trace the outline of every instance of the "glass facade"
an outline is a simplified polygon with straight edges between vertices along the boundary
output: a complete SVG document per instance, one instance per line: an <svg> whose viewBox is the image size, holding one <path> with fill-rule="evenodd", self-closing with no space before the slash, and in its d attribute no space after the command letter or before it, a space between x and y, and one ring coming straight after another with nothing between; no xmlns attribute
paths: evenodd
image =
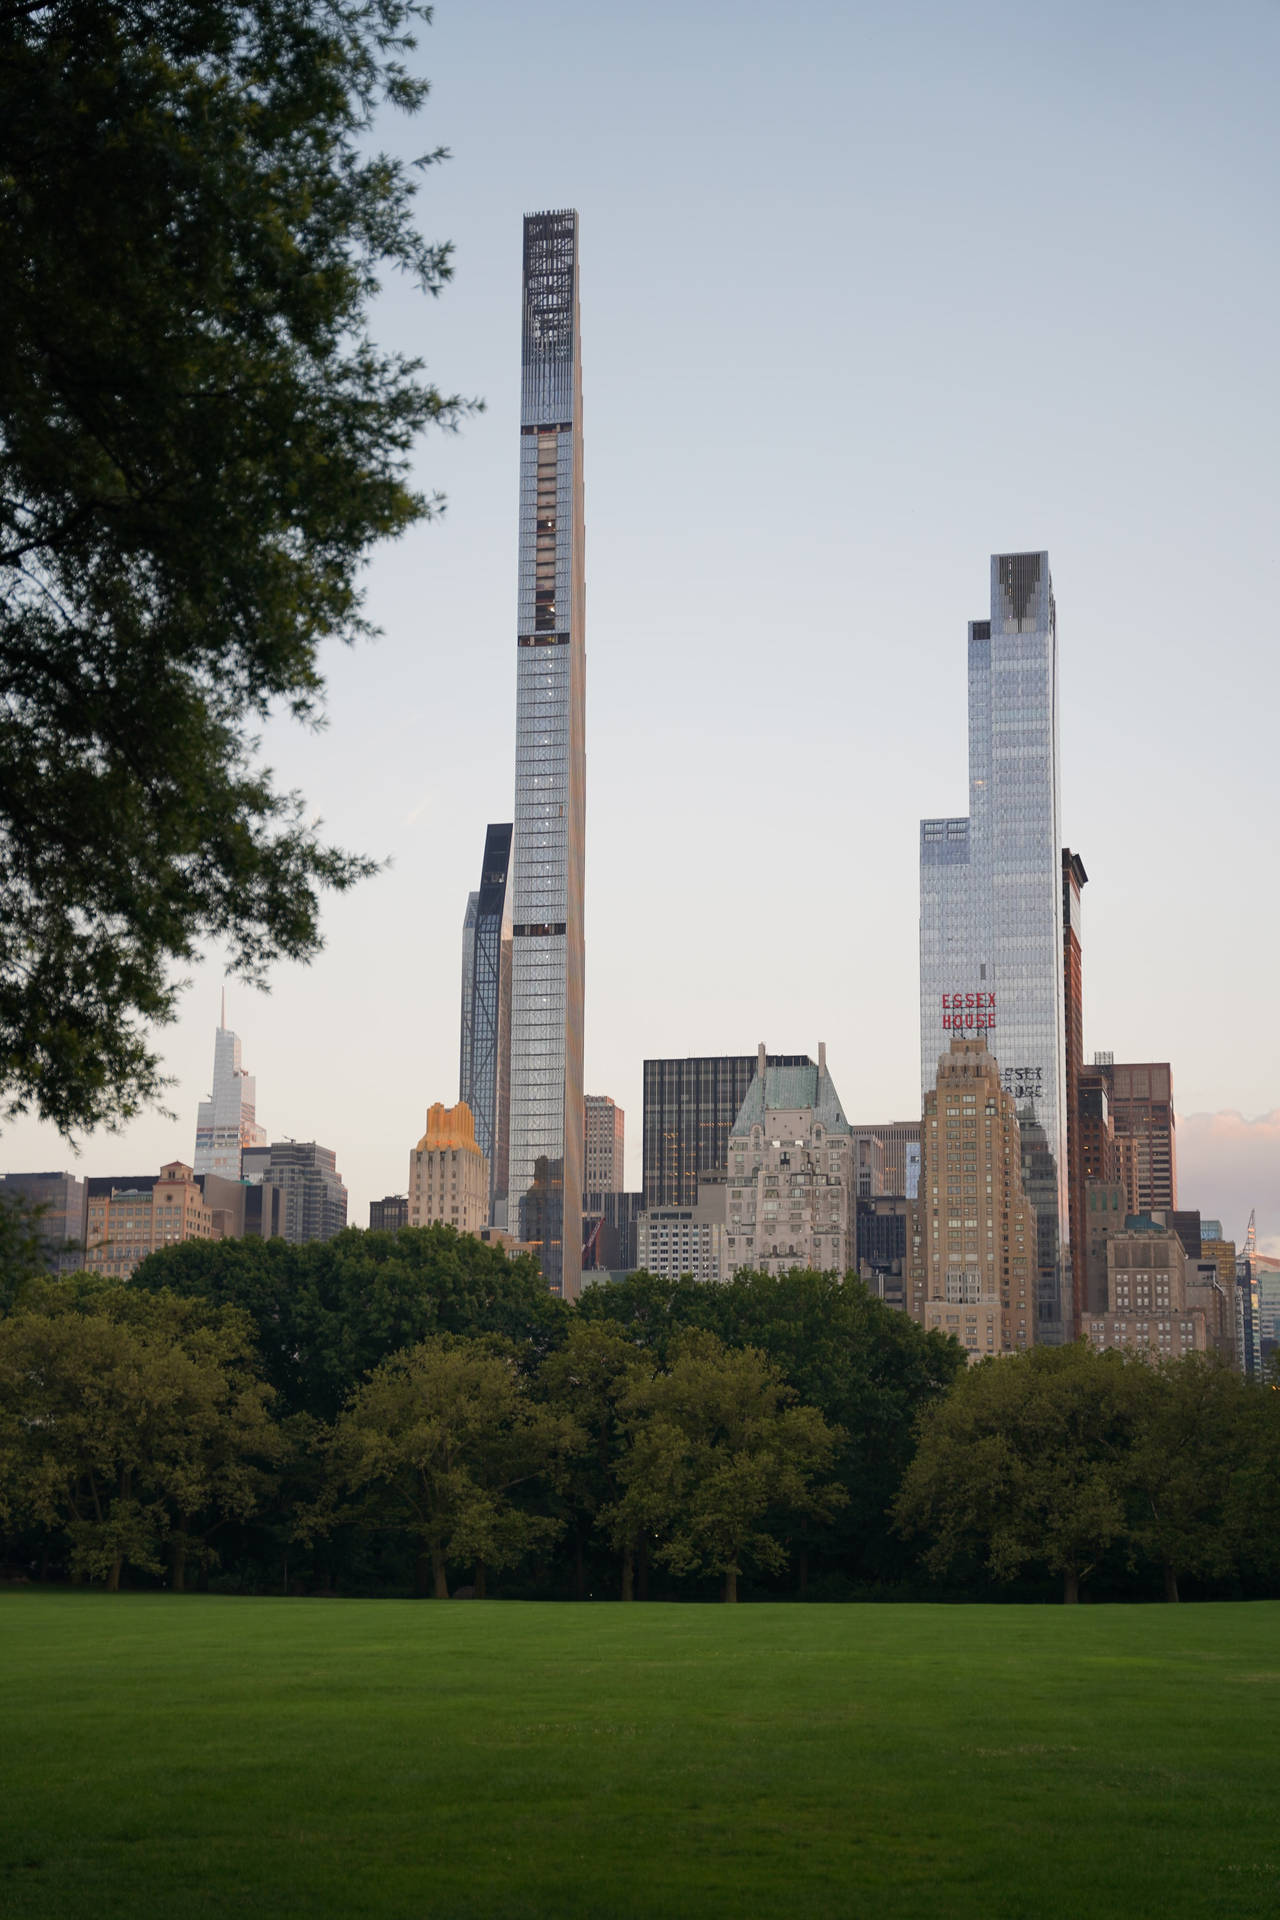
<svg viewBox="0 0 1280 1920"><path fill-rule="evenodd" d="M225 995L223 1016L215 1037L215 1057L211 1097L199 1103L193 1168L196 1175L214 1174L236 1182L241 1178L241 1150L266 1144L266 1132L256 1123L256 1082L242 1067L240 1038L225 1026Z"/></svg>
<svg viewBox="0 0 1280 1920"><path fill-rule="evenodd" d="M643 1071L643 1196L645 1208L690 1206L698 1201L699 1178L726 1174L729 1135L757 1070L758 1056L745 1055L645 1060ZM813 1066L808 1055L766 1057L768 1067Z"/></svg>
<svg viewBox="0 0 1280 1920"><path fill-rule="evenodd" d="M459 1097L472 1111L476 1142L489 1164L488 1224L507 1226L510 1086L510 1032L512 973L512 921L508 883L513 833L512 823L490 824L487 829L480 889L470 895L464 925Z"/></svg>
<svg viewBox="0 0 1280 1920"><path fill-rule="evenodd" d="M1014 1097L1021 1127L1024 1183L1037 1215L1037 1338L1051 1343L1071 1336L1063 1314L1071 1298L1066 1143L1065 1040L1056 617L1048 555L1042 552L991 557L991 619L970 622L968 646L970 804L968 817L924 820L920 829L920 993L922 1098L934 1085L940 1057L954 1036L982 1034L1001 1067L1002 1084ZM920 1203L929 1207L934 1196L921 1190Z"/></svg>
<svg viewBox="0 0 1280 1920"><path fill-rule="evenodd" d="M525 217L524 242L518 613L516 783L512 888L513 933L508 1227L535 1247L551 1290L572 1298L579 1289L582 1244L585 775L585 650L584 517L577 214L560 210Z"/></svg>

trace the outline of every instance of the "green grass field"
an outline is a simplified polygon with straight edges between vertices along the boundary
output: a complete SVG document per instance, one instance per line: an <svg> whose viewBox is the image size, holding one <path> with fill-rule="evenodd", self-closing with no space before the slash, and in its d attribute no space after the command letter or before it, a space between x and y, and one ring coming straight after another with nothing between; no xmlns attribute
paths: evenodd
<svg viewBox="0 0 1280 1920"><path fill-rule="evenodd" d="M613 1920L612 1916L913 1916L1040 1920L1048 1916L1272 1916L1280 1912L1280 1604L1106 1608L547 1605L250 1600L17 1592L0 1595L0 1911L6 1919L240 1914Z"/></svg>

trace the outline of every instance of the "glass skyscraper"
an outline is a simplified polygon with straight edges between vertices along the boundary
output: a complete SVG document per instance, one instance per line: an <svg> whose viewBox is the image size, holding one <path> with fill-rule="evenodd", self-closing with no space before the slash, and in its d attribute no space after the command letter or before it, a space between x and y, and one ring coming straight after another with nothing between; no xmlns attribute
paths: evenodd
<svg viewBox="0 0 1280 1920"><path fill-rule="evenodd" d="M970 622L968 644L969 816L923 820L920 829L920 995L922 1096L934 1087L940 1057L955 1034L983 1035L1000 1066L1002 1083L1014 1096L1020 1123L1024 1182L1037 1216L1037 1338L1053 1343L1071 1335L1062 1311L1069 1300L1063 933L1055 606L1047 552L992 556L990 618ZM959 1252L974 1208L948 1224ZM919 1203L927 1208L934 1197L921 1188Z"/></svg>
<svg viewBox="0 0 1280 1920"><path fill-rule="evenodd" d="M579 1292L582 1242L585 775L585 652L584 519L577 213L559 210L527 216L524 223L516 770L513 867L513 940L508 1228L533 1245L551 1290L572 1298Z"/></svg>
<svg viewBox="0 0 1280 1920"><path fill-rule="evenodd" d="M212 1173L233 1181L240 1181L242 1149L266 1145L267 1134L256 1122L256 1080L242 1067L240 1038L226 1027L224 992L220 1024L215 1037L215 1057L211 1097L199 1103L193 1167L196 1176Z"/></svg>
<svg viewBox="0 0 1280 1920"><path fill-rule="evenodd" d="M508 1138L510 1095L510 1029L512 977L512 920L508 882L513 830L511 822L487 827L480 889L470 894L464 922L460 1036L460 1097L473 1115L476 1143L489 1164L489 1223L507 1226Z"/></svg>

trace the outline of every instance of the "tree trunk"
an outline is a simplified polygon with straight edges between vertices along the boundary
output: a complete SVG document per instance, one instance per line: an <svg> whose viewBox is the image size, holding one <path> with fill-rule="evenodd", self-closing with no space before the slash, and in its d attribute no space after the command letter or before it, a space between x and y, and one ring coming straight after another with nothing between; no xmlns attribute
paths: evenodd
<svg viewBox="0 0 1280 1920"><path fill-rule="evenodd" d="M647 1539L642 1538L639 1544L637 1594L638 1599L643 1602L647 1602L649 1598L649 1551Z"/></svg>
<svg viewBox="0 0 1280 1920"><path fill-rule="evenodd" d="M1178 1585L1177 1572L1173 1565L1166 1563L1164 1570L1164 1595L1166 1603L1178 1603L1180 1599Z"/></svg>
<svg viewBox="0 0 1280 1920"><path fill-rule="evenodd" d="M171 1577L171 1590L176 1593L184 1593L185 1565L188 1541L186 1531L181 1529L174 1533L172 1544Z"/></svg>
<svg viewBox="0 0 1280 1920"><path fill-rule="evenodd" d="M482 1600L486 1598L486 1566L484 1560L477 1560L475 1564L474 1579L474 1595L477 1600Z"/></svg>
<svg viewBox="0 0 1280 1920"><path fill-rule="evenodd" d="M621 1577L621 1599L625 1602L630 1602L634 1600L634 1559L631 1551L627 1550L622 1556Z"/></svg>
<svg viewBox="0 0 1280 1920"><path fill-rule="evenodd" d="M435 1598L447 1600L449 1596L446 1562L443 1552L434 1545L431 1549L431 1561L433 1573Z"/></svg>
<svg viewBox="0 0 1280 1920"><path fill-rule="evenodd" d="M738 1591L737 1587L738 1571L737 1567L730 1567L725 1573L723 1598L725 1603L736 1604L738 1600Z"/></svg>
<svg viewBox="0 0 1280 1920"><path fill-rule="evenodd" d="M120 1589L122 1566L122 1557L117 1556L112 1563L107 1581L107 1592L118 1593Z"/></svg>
<svg viewBox="0 0 1280 1920"><path fill-rule="evenodd" d="M579 1602L585 1598L585 1571L583 1545L581 1530L576 1530L575 1535L574 1596Z"/></svg>
<svg viewBox="0 0 1280 1920"><path fill-rule="evenodd" d="M1079 1602L1079 1576L1077 1571L1074 1569L1064 1572L1064 1581L1063 1600L1064 1604L1074 1604Z"/></svg>

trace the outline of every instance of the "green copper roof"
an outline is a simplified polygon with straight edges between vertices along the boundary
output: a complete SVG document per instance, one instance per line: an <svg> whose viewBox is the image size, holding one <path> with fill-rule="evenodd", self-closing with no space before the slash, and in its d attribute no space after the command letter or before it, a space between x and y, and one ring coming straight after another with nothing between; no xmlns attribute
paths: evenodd
<svg viewBox="0 0 1280 1920"><path fill-rule="evenodd" d="M748 1134L755 1123L766 1127L766 1113L779 1110L814 1109L815 1119L830 1133L848 1135L852 1131L843 1114L843 1108L830 1076L825 1067L807 1066L766 1067L763 1088L759 1072L754 1076L731 1131L731 1136Z"/></svg>

